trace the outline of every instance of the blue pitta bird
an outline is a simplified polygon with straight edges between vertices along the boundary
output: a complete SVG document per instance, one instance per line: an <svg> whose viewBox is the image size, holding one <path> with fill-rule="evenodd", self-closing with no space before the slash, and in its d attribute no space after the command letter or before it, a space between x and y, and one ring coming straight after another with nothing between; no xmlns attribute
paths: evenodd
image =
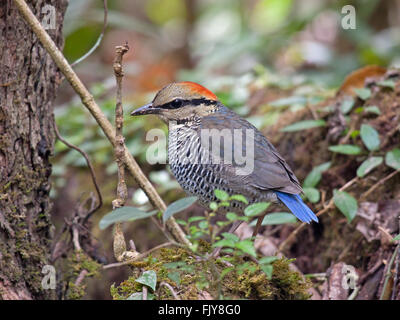
<svg viewBox="0 0 400 320"><path fill-rule="evenodd" d="M158 116L169 125L168 148L168 160L172 172L183 189L190 195L197 196L201 204L207 207L211 201L217 201L213 190L218 189L226 191L229 195L240 194L245 196L250 203L266 201L285 204L294 215L300 220L307 223L313 221L318 222L318 218L303 201L300 196L302 189L298 180L289 166L275 148L260 131L247 121L223 105L213 93L201 85L191 82L179 82L169 84L159 91L152 102L132 112L132 116L154 114ZM239 201L231 201L231 207L225 208L225 211L243 212L246 205ZM264 216L259 218L255 232L256 233ZM224 143L220 143L222 138Z"/></svg>

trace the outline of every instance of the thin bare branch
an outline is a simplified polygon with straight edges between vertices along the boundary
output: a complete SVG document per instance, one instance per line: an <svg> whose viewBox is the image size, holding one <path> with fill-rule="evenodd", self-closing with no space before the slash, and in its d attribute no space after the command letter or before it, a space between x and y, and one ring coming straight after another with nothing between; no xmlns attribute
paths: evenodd
<svg viewBox="0 0 400 320"><path fill-rule="evenodd" d="M129 51L129 47L127 43L123 46L117 46L115 58L113 66L117 85L117 92L116 101L115 116L116 138L116 144L114 147L115 156L115 160L117 164L118 170L118 174L117 197L112 203L114 209L124 206L127 198L128 194L127 188L125 180L125 166L123 162L124 150L123 123L123 116L122 93L122 80L124 75L122 67L122 60L125 53Z"/></svg>
<svg viewBox="0 0 400 320"><path fill-rule="evenodd" d="M167 287L171 293L175 300L181 300L177 294L174 290L172 286L166 282L162 281L161 283L160 281L160 289L163 286Z"/></svg>
<svg viewBox="0 0 400 320"><path fill-rule="evenodd" d="M389 300L391 297L391 291L393 287L389 285L389 281L392 276L392 267L396 257L400 250L400 244L396 246L396 247L388 264L386 268L386 272L384 274L384 283L379 300Z"/></svg>
<svg viewBox="0 0 400 320"><path fill-rule="evenodd" d="M85 278L88 273L89 272L85 269L83 269L78 276L75 282L75 286L79 286Z"/></svg>
<svg viewBox="0 0 400 320"><path fill-rule="evenodd" d="M360 200L366 199L368 196L370 194L377 188L381 185L385 183L386 181L390 179L398 173L400 172L400 170L395 170L397 171L394 171L385 177L381 179L368 190L364 193L361 195Z"/></svg>
<svg viewBox="0 0 400 320"><path fill-rule="evenodd" d="M148 294L148 290L146 286L144 285L142 288L142 300L147 300Z"/></svg>
<svg viewBox="0 0 400 320"><path fill-rule="evenodd" d="M133 262L138 261L144 258L151 253L162 248L175 245L180 245L177 243L172 242L168 242L157 246L145 252L140 254L134 258L123 262L115 263L110 264L103 266L103 269L108 269L122 266L127 265Z"/></svg>
<svg viewBox="0 0 400 320"><path fill-rule="evenodd" d="M78 147L70 143L62 137L59 131L55 121L54 116L53 119L54 129L58 140L59 140L63 143L70 148L75 150L82 154L83 158L84 157L88 167L89 168L92 179L92 181L96 190L97 196L98 202L97 200L97 205L88 212L84 219L83 223L84 223L89 219L91 215L101 207L103 203L102 195L98 184L94 169L87 153Z"/></svg>

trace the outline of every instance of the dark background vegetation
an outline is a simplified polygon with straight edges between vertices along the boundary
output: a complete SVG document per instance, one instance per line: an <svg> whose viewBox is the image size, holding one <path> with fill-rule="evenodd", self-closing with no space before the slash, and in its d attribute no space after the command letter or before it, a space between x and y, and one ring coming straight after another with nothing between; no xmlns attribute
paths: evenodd
<svg viewBox="0 0 400 320"><path fill-rule="evenodd" d="M294 122L314 118L310 108L329 123L334 117L326 112L326 108L335 106L337 90L351 71L367 65L390 67L400 66L400 1L359 0L354 1L281 0L215 1L185 0L109 1L109 24L103 40L97 51L74 68L112 122L115 104L115 82L112 69L115 46L128 42L131 49L124 59L125 78L123 82L126 144L165 201L169 203L185 195L165 165L148 165L145 156L149 142L145 142L145 133L152 128L168 129L155 117L129 118L129 112L136 107L149 102L157 90L172 81L187 80L199 82L216 93L222 102L247 118L267 135L290 164L302 182L316 165L331 161L331 169L324 173L318 188L330 200L334 188L339 188L356 176L356 170L365 157L345 156L328 151L329 145L336 145L348 132L349 123L356 123L354 130L360 130L360 123L369 123L378 130L382 142L399 120L399 85L391 91L375 90L368 104L357 96L353 96L355 108L373 104L381 109L381 115L362 118L353 112L336 138L328 134L333 125L295 132L280 132L282 128ZM321 217L321 224L307 227L285 252L288 257L297 259L296 264L304 274L324 273L337 262L353 264L362 276L384 259L390 259L394 246L383 243L376 224L363 222L374 234L369 237L361 230L359 216L349 224L341 212L333 208ZM93 216L92 233L97 240L97 253L99 260L113 262L111 228L100 231L97 223L103 215L111 210L111 202L115 197L117 173L113 152L92 116L85 110L66 82L59 88L55 111L56 121L62 136L88 153L92 159L104 199L104 206ZM86 163L80 154L56 141L52 179L53 221L57 227L72 213L82 197L93 189ZM102 1L86 0L70 0L64 23L65 56L71 63L83 55L96 41L103 24ZM400 205L399 176L362 201L378 205L370 214L381 213L382 227L390 231L392 236L398 234L398 228L384 225L390 219L394 219ZM139 251L144 251L164 241L149 219L123 225L127 239L134 239ZM85 298L110 299L110 284L128 278L128 267L102 271L101 276L90 280ZM382 165L366 180L348 191L357 199L370 187L394 170ZM351 4L356 7L357 26L356 30L344 30L340 24L342 5ZM129 205L150 208L147 198L132 180L128 179ZM376 277L369 292L359 293L365 299L377 298L385 266L384 262L366 277ZM286 224L265 228L266 233L273 231L270 241L279 245L297 225ZM399 134L394 133L381 152L389 151L399 144ZM201 214L203 209L192 206L188 214ZM356 133L349 143L363 146ZM320 202L309 205L317 212L322 207ZM322 282L315 281L316 288L321 292Z"/></svg>

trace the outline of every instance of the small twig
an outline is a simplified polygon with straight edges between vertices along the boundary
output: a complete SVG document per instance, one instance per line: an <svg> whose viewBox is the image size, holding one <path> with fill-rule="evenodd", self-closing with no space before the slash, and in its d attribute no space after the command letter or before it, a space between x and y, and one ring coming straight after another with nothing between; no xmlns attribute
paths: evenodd
<svg viewBox="0 0 400 320"><path fill-rule="evenodd" d="M125 238L122 229L122 223L118 222L120 223L115 223L114 227L113 238L113 248L114 256L118 262L125 260L126 245Z"/></svg>
<svg viewBox="0 0 400 320"><path fill-rule="evenodd" d="M72 227L73 241L74 247L76 252L82 251L79 241L79 233L76 226L74 226Z"/></svg>
<svg viewBox="0 0 400 320"><path fill-rule="evenodd" d="M400 246L398 246L397 251L398 249L398 253L396 259L394 275L393 285L393 289L391 299L394 300L395 300L397 291L398 275L399 271L399 267L400 261L399 263L400 257ZM398 217L399 223L399 232L400 230L400 216Z"/></svg>
<svg viewBox="0 0 400 320"><path fill-rule="evenodd" d="M84 219L83 222L84 223L89 219L91 215L101 207L103 203L102 196L100 189L98 185L94 169L87 153L78 147L70 143L61 136L55 121L54 116L53 117L53 124L57 139L59 140L67 146L79 152L85 158L88 168L89 168L92 179L92 181L96 190L98 201L97 205L93 208L89 210Z"/></svg>
<svg viewBox="0 0 400 320"><path fill-rule="evenodd" d="M125 180L125 166L123 162L124 150L123 123L122 89L122 80L124 75L122 67L122 60L125 53L128 52L129 48L128 43L123 46L116 46L116 53L114 62L113 67L117 85L116 107L115 110L116 144L114 148L115 154L115 158L118 168L118 174L117 197L112 203L114 209L124 206L127 198L127 188Z"/></svg>
<svg viewBox="0 0 400 320"><path fill-rule="evenodd" d="M81 284L85 277L88 273L89 272L85 269L83 269L80 273L75 282L75 286L79 286Z"/></svg>
<svg viewBox="0 0 400 320"><path fill-rule="evenodd" d="M307 108L311 113L314 119L315 120L319 120L319 118L317 114L313 108L308 102L306 105Z"/></svg>
<svg viewBox="0 0 400 320"><path fill-rule="evenodd" d="M393 279L394 277L393 284L393 289L392 293L391 300L395 300L396 295L397 291L398 275L399 269L400 251L400 247L397 248L398 254L397 252L395 267L394 274Z"/></svg>
<svg viewBox="0 0 400 320"><path fill-rule="evenodd" d="M148 290L146 286L144 285L143 284L142 291L142 300L147 300L148 292Z"/></svg>
<svg viewBox="0 0 400 320"><path fill-rule="evenodd" d="M160 289L163 286L167 287L170 291L175 300L181 300L177 294L174 290L172 286L166 282L162 281L161 283L160 281Z"/></svg>
<svg viewBox="0 0 400 320"><path fill-rule="evenodd" d="M122 81L124 75L122 65L122 60L125 53L130 49L127 43L123 46L117 46L116 48L115 58L113 66L117 86L116 103L115 111L116 143L114 147L115 159L118 169L118 174L117 195L116 199L112 201L112 206L113 210L123 207L125 204L128 196L128 192L125 180L125 164L123 163L124 149L123 122L122 88ZM114 249L114 255L118 262L129 259L128 255L126 253L126 244L122 229L122 223L115 223L113 247ZM137 255L136 250L131 254Z"/></svg>
<svg viewBox="0 0 400 320"><path fill-rule="evenodd" d="M397 245L393 253L388 265L387 264L386 272L384 275L385 281L384 279L384 284L381 292L380 299L380 300L384 300L386 298L384 297L389 297L389 294L386 292L388 289L389 280L392 275L391 269L397 255L397 254L400 250L400 244L398 245Z"/></svg>
<svg viewBox="0 0 400 320"><path fill-rule="evenodd" d="M400 130L400 124L398 125L387 133L386 132L385 137L381 144L380 148L381 150L385 148L390 142L390 140L395 133Z"/></svg>
<svg viewBox="0 0 400 320"><path fill-rule="evenodd" d="M355 122L351 122L350 125L350 127L345 137L344 137L340 140L339 144L347 144L355 128Z"/></svg>
<svg viewBox="0 0 400 320"><path fill-rule="evenodd" d="M398 173L400 172L400 170L397 170L388 175L386 177L381 179L364 193L361 195L360 200L363 200L367 198L369 194L370 194L378 187L384 183L388 180L390 179Z"/></svg>
<svg viewBox="0 0 400 320"><path fill-rule="evenodd" d="M380 257L372 268L370 269L364 274L360 277L359 283L360 285L364 284L364 283L368 277L375 273L381 266L383 263L381 256Z"/></svg>
<svg viewBox="0 0 400 320"><path fill-rule="evenodd" d="M131 240L133 239L129 240L129 243L131 250L136 251L136 249L137 251L136 246L133 240Z"/></svg>
<svg viewBox="0 0 400 320"><path fill-rule="evenodd" d="M117 267L123 266L142 259L149 255L151 253L155 251L165 247L174 245L179 246L179 244L174 242L168 242L163 244L162 244L155 247L145 252L140 254L134 258L123 262L115 263L110 264L103 266L103 269L107 269Z"/></svg>
<svg viewBox="0 0 400 320"><path fill-rule="evenodd" d="M103 0L104 15L102 31L93 47L85 54L81 57L71 64L71 66L74 66L86 59L89 56L98 48L104 36L106 30L107 24L108 13L107 0Z"/></svg>

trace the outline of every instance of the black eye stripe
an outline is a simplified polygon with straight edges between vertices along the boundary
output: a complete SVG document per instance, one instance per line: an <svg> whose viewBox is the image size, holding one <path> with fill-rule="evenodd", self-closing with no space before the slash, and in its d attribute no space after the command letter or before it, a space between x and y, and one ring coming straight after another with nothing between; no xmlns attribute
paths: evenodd
<svg viewBox="0 0 400 320"><path fill-rule="evenodd" d="M187 105L192 105L197 106L202 104L209 105L216 103L216 101L210 100L204 98L200 98L198 99L185 100L183 99L176 99L167 103L157 107L157 108L168 109L175 109L186 106Z"/></svg>

